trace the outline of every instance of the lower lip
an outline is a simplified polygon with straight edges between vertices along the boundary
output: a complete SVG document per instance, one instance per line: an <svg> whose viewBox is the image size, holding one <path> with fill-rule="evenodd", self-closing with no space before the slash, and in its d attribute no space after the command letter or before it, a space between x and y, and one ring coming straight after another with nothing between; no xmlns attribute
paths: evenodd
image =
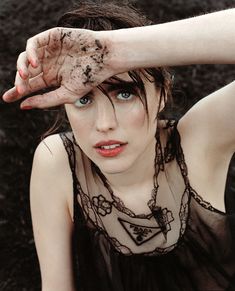
<svg viewBox="0 0 235 291"><path fill-rule="evenodd" d="M118 155L122 152L123 152L126 146L126 144L124 145L122 145L118 147L111 149L106 149L96 148L96 150L101 156L106 157L114 157Z"/></svg>

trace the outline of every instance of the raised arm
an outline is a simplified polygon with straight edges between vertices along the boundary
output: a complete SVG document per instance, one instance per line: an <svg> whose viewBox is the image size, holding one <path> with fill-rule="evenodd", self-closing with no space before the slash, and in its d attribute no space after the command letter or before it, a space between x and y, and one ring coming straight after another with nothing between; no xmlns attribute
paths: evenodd
<svg viewBox="0 0 235 291"><path fill-rule="evenodd" d="M118 57L114 60L118 62L117 67L121 67L126 66L126 68L162 66L172 66L196 64L235 64L235 8L221 11L186 19L157 25L112 31L112 39Z"/></svg>
<svg viewBox="0 0 235 291"><path fill-rule="evenodd" d="M49 107L65 103L71 103L87 93L94 87L113 75L134 69L145 67L185 65L190 64L229 63L235 63L235 39L234 35L235 19L235 8L188 19L151 26L116 30L112 31L94 31L64 28L55 28L36 35L28 41L26 49L19 57L17 64L18 70L16 76L15 87L4 94L3 99L8 102L17 100L28 94L44 88L53 87L53 91L43 94L38 94L24 101L21 107L27 108L31 107L42 108Z"/></svg>
<svg viewBox="0 0 235 291"><path fill-rule="evenodd" d="M131 29L112 31L115 49L118 53L118 62L117 67L121 67L124 62L128 67L175 66L179 65L200 64L235 64L235 8L213 13L178 21L151 26ZM192 148L196 143L200 143L200 147L212 155L212 160L216 160L218 157L225 158L230 158L235 149L235 82L232 83L204 98L193 107L181 120L179 126L182 136L187 138Z"/></svg>

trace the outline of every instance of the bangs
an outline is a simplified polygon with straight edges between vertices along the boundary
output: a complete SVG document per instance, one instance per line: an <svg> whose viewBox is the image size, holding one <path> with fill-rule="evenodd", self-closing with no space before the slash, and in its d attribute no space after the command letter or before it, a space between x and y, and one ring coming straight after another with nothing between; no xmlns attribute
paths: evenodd
<svg viewBox="0 0 235 291"><path fill-rule="evenodd" d="M132 84L128 86L132 86L138 88L138 96L145 109L146 113L149 119L149 114L147 96L145 87L144 83L144 79L151 83L154 83L156 89L160 89L160 97L158 107L157 116L160 110L160 104L162 104L162 102L166 102L166 96L164 88L164 80L165 80L160 68L150 68L148 69L142 69L130 71L127 72L131 80L131 82L129 80L125 80L117 76L113 76L106 80L101 84L96 87L108 98L112 105L114 110L115 110L113 102L110 97L107 91L102 86L102 84L108 85L119 84L127 85L131 83Z"/></svg>

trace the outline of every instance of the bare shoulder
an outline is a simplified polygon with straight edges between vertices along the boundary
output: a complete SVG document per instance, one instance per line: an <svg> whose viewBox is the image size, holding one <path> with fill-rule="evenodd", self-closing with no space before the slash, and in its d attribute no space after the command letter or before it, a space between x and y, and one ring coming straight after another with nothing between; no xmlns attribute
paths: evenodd
<svg viewBox="0 0 235 291"><path fill-rule="evenodd" d="M63 143L59 134L55 134L47 137L40 142L35 151L34 157L34 161L37 160L42 164L47 163L44 165L51 166L56 166L57 170L61 169L57 167L60 165L63 165L67 160L66 152Z"/></svg>
<svg viewBox="0 0 235 291"><path fill-rule="evenodd" d="M35 151L33 162L30 187L31 189L31 196L40 191L34 191L34 189L41 189L40 193L41 199L44 199L42 193L47 193L46 199L49 199L48 194L49 192L52 199L54 194L56 198L60 198L68 205L69 211L72 217L72 178L71 171L69 166L68 157L61 138L58 133L56 134L46 137L46 138L40 142Z"/></svg>
<svg viewBox="0 0 235 291"><path fill-rule="evenodd" d="M71 249L73 226L73 221L72 204L73 198L72 177L68 161L67 154L60 136L57 134L45 138L38 146L35 152L31 176L30 187L30 203L33 227L35 241L41 269L42 284L45 290L75 290L73 287L73 279Z"/></svg>

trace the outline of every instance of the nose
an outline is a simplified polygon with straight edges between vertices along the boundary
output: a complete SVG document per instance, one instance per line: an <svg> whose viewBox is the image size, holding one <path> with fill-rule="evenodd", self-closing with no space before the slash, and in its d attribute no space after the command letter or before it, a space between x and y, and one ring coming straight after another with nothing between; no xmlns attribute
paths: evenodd
<svg viewBox="0 0 235 291"><path fill-rule="evenodd" d="M97 107L96 125L96 130L100 132L106 132L112 130L114 130L117 126L117 120L114 108L113 108L112 104L108 98L106 96L104 99L103 97L103 102L100 103Z"/></svg>

